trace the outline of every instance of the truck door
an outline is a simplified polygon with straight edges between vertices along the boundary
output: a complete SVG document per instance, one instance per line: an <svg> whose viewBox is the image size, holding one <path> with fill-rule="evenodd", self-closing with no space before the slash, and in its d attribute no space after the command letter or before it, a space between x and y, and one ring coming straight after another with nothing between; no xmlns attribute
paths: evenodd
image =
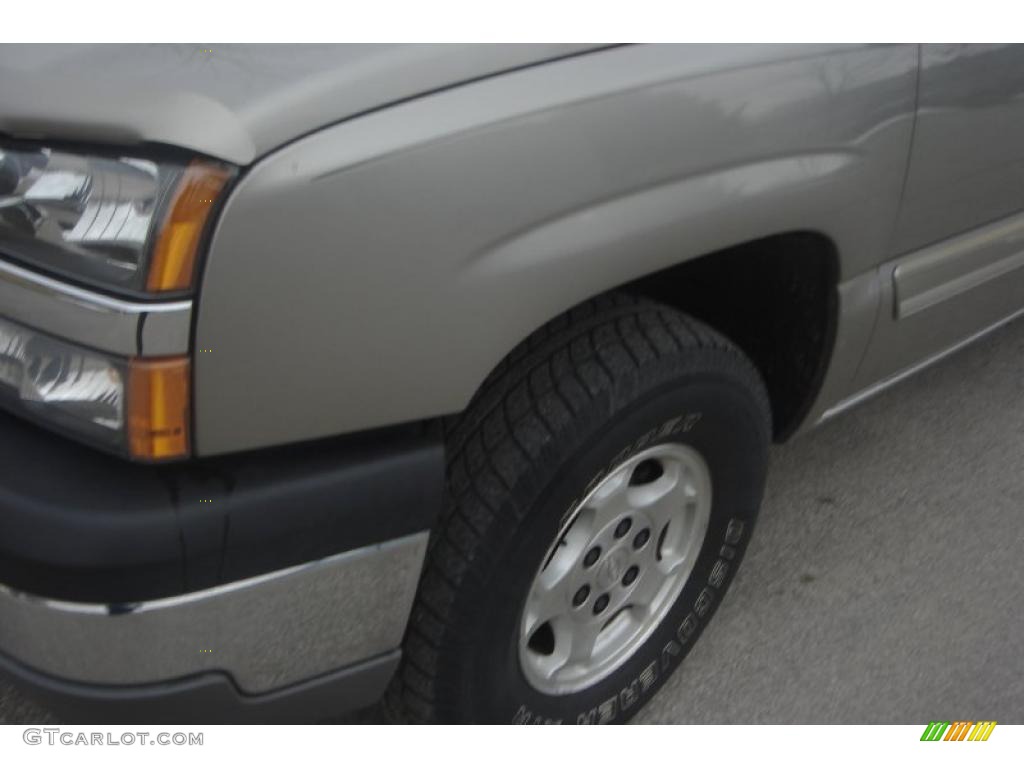
<svg viewBox="0 0 1024 768"><path fill-rule="evenodd" d="M882 304L874 338L857 378L858 389L906 374L1020 312L1024 306L1024 45L923 45L920 50L918 108L902 203L890 250L893 258L879 269Z"/></svg>

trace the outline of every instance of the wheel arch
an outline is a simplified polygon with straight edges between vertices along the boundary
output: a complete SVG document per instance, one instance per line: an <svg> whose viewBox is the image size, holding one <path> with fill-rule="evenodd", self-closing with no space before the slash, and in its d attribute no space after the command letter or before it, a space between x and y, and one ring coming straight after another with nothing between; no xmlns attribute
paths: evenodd
<svg viewBox="0 0 1024 768"><path fill-rule="evenodd" d="M839 311L838 282L840 265L838 248L830 238L816 231L799 230L786 232L738 244L668 268L627 284L623 289L655 299L694 316L728 337L750 357L765 381L772 407L774 440L783 442L801 426L821 391L835 345Z"/></svg>
<svg viewBox="0 0 1024 768"><path fill-rule="evenodd" d="M577 303L546 316L504 353L481 381L481 387L494 369L548 322L603 294L623 292L654 299L699 319L727 337L748 355L766 382L773 416L773 439L783 442L800 427L820 392L834 349L839 309L837 286L840 272L839 249L833 239L818 230L792 229L732 244L679 261L585 296Z"/></svg>

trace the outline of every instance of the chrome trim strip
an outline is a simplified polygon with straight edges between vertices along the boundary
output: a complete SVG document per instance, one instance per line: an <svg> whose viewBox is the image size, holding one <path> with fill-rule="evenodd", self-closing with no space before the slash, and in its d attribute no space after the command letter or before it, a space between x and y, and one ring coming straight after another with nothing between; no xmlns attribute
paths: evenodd
<svg viewBox="0 0 1024 768"><path fill-rule="evenodd" d="M1023 308L943 350L930 356L922 361L902 370L863 389L826 410L815 423L816 426L856 406L889 388L968 346L1024 315Z"/></svg>
<svg viewBox="0 0 1024 768"><path fill-rule="evenodd" d="M184 354L189 351L192 304L190 300L149 303L121 300L74 286L0 260L0 306L4 315L17 322L71 341L123 356L152 356Z"/></svg>
<svg viewBox="0 0 1024 768"><path fill-rule="evenodd" d="M132 605L84 604L45 599L0 586L0 651L37 670L73 681L100 684L148 684L211 670L226 671L245 693L261 693L319 675L397 648L401 642L426 553L427 531L199 592Z"/></svg>

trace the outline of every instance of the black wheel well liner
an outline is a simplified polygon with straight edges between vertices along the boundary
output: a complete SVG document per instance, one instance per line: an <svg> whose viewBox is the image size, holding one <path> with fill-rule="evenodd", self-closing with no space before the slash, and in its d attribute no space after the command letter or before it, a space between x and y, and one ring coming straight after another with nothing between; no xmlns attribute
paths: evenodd
<svg viewBox="0 0 1024 768"><path fill-rule="evenodd" d="M728 337L750 357L764 378L772 405L774 441L782 442L794 433L806 417L820 389L832 355L837 324L839 259L837 247L827 236L811 231L796 231L766 237L725 248L650 274L617 289L656 299L698 318Z"/></svg>

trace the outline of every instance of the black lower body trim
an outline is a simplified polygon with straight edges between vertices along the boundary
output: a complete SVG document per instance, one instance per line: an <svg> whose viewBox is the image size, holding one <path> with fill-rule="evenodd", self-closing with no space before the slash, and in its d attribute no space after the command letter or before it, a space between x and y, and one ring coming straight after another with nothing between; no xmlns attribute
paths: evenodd
<svg viewBox="0 0 1024 768"><path fill-rule="evenodd" d="M319 721L375 703L385 690L399 662L401 651L395 650L366 661L299 683L258 695L241 693L226 673L208 673L180 680L134 686L101 686L62 680L31 669L0 653L0 671L68 724L127 723L217 724L222 723L309 723Z"/></svg>
<svg viewBox="0 0 1024 768"><path fill-rule="evenodd" d="M0 584L31 594L68 601L107 604L132 603L193 592L312 561L430 529L440 508L444 476L444 453L439 434L428 424L405 425L335 439L164 466L137 465L93 451L0 411Z"/></svg>

